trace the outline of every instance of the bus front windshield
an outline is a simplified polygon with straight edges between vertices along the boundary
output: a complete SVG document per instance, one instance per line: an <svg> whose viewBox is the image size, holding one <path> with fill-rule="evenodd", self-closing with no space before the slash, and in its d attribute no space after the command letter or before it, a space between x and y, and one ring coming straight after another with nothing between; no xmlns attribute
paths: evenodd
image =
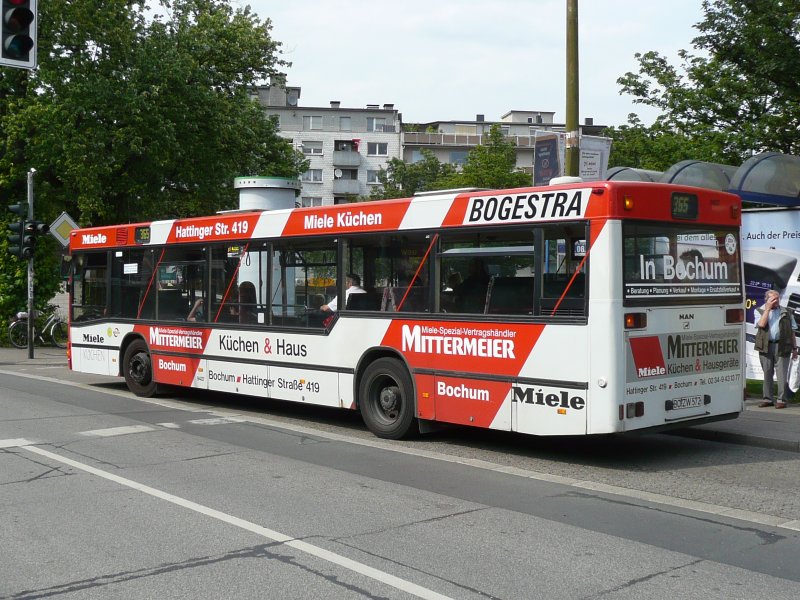
<svg viewBox="0 0 800 600"><path fill-rule="evenodd" d="M623 225L623 261L624 299L626 303L663 304L700 304L741 301L742 291L740 244L737 230L730 228L695 225L685 226L630 222Z"/></svg>

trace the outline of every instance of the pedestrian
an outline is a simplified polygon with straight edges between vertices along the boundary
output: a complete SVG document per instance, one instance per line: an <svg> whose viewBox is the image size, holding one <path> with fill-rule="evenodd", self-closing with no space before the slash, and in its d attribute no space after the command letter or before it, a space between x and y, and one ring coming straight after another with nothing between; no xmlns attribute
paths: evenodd
<svg viewBox="0 0 800 600"><path fill-rule="evenodd" d="M788 377L792 357L797 357L797 346L794 331L796 327L795 319L789 309L780 306L780 293L775 290L768 290L765 294L765 303L756 310L756 324L757 330L754 348L759 353L760 363L764 372L763 389L763 400L758 406L763 407L774 406L780 410L786 407L789 392ZM773 395L773 376L777 381L778 398L776 403Z"/></svg>

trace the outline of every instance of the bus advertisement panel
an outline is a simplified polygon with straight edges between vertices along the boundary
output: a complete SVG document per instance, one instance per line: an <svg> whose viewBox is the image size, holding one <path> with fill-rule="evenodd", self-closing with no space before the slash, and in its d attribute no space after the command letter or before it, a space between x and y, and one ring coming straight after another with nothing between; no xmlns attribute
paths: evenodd
<svg viewBox="0 0 800 600"><path fill-rule="evenodd" d="M752 209L743 211L742 236L745 286L746 292L746 347L747 377L753 379L763 379L763 373L757 353L753 349L755 338L755 309L764 303L764 295L767 290L776 289L781 295L781 304L794 310L796 323L800 324L800 209Z"/></svg>
<svg viewBox="0 0 800 600"><path fill-rule="evenodd" d="M743 317L739 198L720 192L660 184L601 182L508 190L444 191L406 199L302 209L234 213L73 231L69 358L74 370L123 376L132 392L148 397L161 383L360 411L368 428L382 438L400 438L440 422L542 435L585 435L648 429L736 417L743 409Z"/></svg>

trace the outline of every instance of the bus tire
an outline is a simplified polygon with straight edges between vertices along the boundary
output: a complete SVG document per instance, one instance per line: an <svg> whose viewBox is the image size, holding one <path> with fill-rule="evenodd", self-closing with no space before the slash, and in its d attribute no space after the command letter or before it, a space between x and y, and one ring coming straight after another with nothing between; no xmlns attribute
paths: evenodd
<svg viewBox="0 0 800 600"><path fill-rule="evenodd" d="M358 393L359 405L363 420L370 431L378 437L386 439L399 439L411 436L416 433L415 401L413 393L413 384L409 372L398 359L384 357L376 360L367 366L359 383Z"/></svg>
<svg viewBox="0 0 800 600"><path fill-rule="evenodd" d="M157 385L153 378L153 372L150 354L146 343L142 339L137 339L128 346L125 352L123 362L123 372L126 383L130 391L136 395L142 397L152 397L156 391Z"/></svg>

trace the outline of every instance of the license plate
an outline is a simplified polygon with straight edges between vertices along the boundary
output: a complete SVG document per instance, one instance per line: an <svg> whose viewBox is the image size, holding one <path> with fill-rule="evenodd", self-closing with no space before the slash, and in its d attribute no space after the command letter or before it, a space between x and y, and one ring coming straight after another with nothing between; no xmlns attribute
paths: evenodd
<svg viewBox="0 0 800 600"><path fill-rule="evenodd" d="M685 397L673 399L667 407L667 410L680 410L699 407L703 406L703 396L692 396L690 397Z"/></svg>

